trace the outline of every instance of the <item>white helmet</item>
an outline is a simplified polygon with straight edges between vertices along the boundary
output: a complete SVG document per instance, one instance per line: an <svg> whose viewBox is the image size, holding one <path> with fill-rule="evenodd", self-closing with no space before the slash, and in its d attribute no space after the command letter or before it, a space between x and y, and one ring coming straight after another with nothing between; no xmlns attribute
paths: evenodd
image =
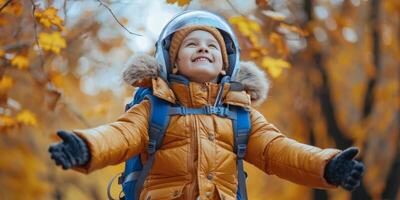
<svg viewBox="0 0 400 200"><path fill-rule="evenodd" d="M190 11L185 11L175 16L163 29L156 44L156 58L160 66L160 74L163 79L168 80L168 74L171 73L172 68L171 67L169 57L169 50L171 39L174 33L180 29L187 26L194 25L202 25L214 27L218 29L223 37L226 45L226 49L228 56L229 68L228 66L227 76L230 76L230 80L234 81L239 70L239 65L240 51L238 42L236 37L232 29L226 20L222 17L213 13L207 11L195 10Z"/></svg>

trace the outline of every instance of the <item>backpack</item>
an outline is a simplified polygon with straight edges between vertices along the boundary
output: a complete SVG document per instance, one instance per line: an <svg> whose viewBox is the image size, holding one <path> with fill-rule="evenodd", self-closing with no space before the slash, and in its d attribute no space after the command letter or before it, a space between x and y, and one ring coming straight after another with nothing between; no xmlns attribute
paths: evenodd
<svg viewBox="0 0 400 200"><path fill-rule="evenodd" d="M223 117L227 117L232 120L233 130L235 137L235 145L234 149L237 155L238 177L238 186L237 199L242 200L247 200L247 194L245 181L247 176L246 172L244 172L243 161L247 148L248 134L250 130L250 120L249 111L244 108L236 106L223 107L222 105L216 106L206 106L202 108L189 108L181 106L178 104L174 105L153 95L151 88L139 88L136 92L132 101L125 106L125 112L134 105L139 103L145 99L149 99L151 106L151 112L149 122L149 128L148 132L149 138L149 143L147 149L149 157L145 165L143 166L139 155L134 156L125 162L125 169L118 178L118 184L122 185L122 190L119 196L119 200L138 200L145 180L152 166L156 152L161 146L164 136L165 131L169 123L170 115L208 114L214 114ZM107 192L108 197L110 200L114 200L111 196L110 191L112 183L118 174L109 181ZM123 191L124 196L120 197Z"/></svg>

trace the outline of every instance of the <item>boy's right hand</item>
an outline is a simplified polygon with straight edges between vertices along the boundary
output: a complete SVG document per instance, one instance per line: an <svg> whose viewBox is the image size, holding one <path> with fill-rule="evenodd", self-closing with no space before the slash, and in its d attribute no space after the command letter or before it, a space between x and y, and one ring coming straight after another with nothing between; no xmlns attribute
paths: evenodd
<svg viewBox="0 0 400 200"><path fill-rule="evenodd" d="M364 171L364 164L354 159L358 152L358 149L354 147L350 147L343 151L337 155L326 165L325 169L324 176L328 183L335 185L340 185L345 189L351 191L358 187L360 185Z"/></svg>
<svg viewBox="0 0 400 200"><path fill-rule="evenodd" d="M87 146L83 140L73 133L65 131L58 131L57 134L63 141L62 142L50 145L48 150L51 154L51 158L55 161L56 165L61 165L64 170L77 166L86 164L90 158L89 150Z"/></svg>

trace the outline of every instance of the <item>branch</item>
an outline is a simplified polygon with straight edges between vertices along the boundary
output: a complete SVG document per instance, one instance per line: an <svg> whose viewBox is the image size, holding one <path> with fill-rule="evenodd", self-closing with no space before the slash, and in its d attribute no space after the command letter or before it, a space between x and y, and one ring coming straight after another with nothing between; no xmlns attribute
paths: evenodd
<svg viewBox="0 0 400 200"><path fill-rule="evenodd" d="M22 48L30 46L32 42L28 41L19 41L13 44L7 45L0 48L0 50L7 51L5 52L11 51L18 50Z"/></svg>
<svg viewBox="0 0 400 200"><path fill-rule="evenodd" d="M373 62L375 70L375 76L370 78L368 81L367 86L367 90L364 98L363 117L365 119L368 117L372 110L374 105L374 96L375 88L377 81L377 76L378 78L381 70L380 42L381 43L380 39L380 35L378 27L379 25L379 6L380 8L379 0L373 0L371 1L370 10L370 18L372 34L372 42Z"/></svg>
<svg viewBox="0 0 400 200"><path fill-rule="evenodd" d="M143 35L139 34L129 31L117 18L114 14L112 10L100 0L97 0L98 2L110 12L113 17L118 23L121 27L125 29L128 33L138 36L142 36Z"/></svg>
<svg viewBox="0 0 400 200"><path fill-rule="evenodd" d="M67 4L67 0L64 0L63 8L64 16L64 23L66 26L67 22L67 9L66 11Z"/></svg>
<svg viewBox="0 0 400 200"><path fill-rule="evenodd" d="M62 101L65 106L76 118L82 122L85 127L86 125L86 128L92 127L92 126L78 110L73 107L75 106L72 106L69 102L68 103L64 97Z"/></svg>
<svg viewBox="0 0 400 200"><path fill-rule="evenodd" d="M6 3L1 6L0 11L0 12L9 4L10 4L12 0L8 0Z"/></svg>
<svg viewBox="0 0 400 200"><path fill-rule="evenodd" d="M244 17L246 17L246 15L239 11L230 1L231 0L226 0L226 1L231 7L235 12Z"/></svg>
<svg viewBox="0 0 400 200"><path fill-rule="evenodd" d="M34 25L34 34L36 45L37 45L39 49L40 61L41 63L40 64L41 68L43 68L44 62L44 57L41 47L40 47L37 35L37 25L35 17L34 13L35 14L36 7L33 1L34 0L31 0L32 8L32 14Z"/></svg>

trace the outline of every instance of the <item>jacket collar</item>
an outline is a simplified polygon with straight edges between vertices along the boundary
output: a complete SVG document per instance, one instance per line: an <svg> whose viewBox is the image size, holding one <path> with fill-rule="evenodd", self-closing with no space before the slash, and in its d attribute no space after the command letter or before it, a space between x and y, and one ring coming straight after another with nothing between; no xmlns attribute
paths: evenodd
<svg viewBox="0 0 400 200"><path fill-rule="evenodd" d="M153 95L154 95L166 101L173 103L173 104L178 103L183 106L188 107L198 108L207 105L214 105L219 90L220 84L212 83L198 83L189 81L183 77L177 81L176 79L170 81L169 86L166 81L165 81L159 77L152 79ZM227 83L224 86L224 91L222 94L222 103L225 104L232 105L249 108L251 103L250 96L244 91L237 91L231 90L231 84ZM178 81L183 80L185 81Z"/></svg>
<svg viewBox="0 0 400 200"><path fill-rule="evenodd" d="M185 79L170 81L170 85L159 76L159 65L154 57L147 55L135 55L128 63L128 65L123 74L124 81L133 86L138 87L152 87L155 95L172 103L179 101L183 104L194 106L206 104L212 104L215 99L218 84L206 83L207 90L202 92L201 88L205 86L202 84L189 82ZM236 79L243 87L244 91L236 90L232 90L231 85L227 84L228 89L226 90L222 99L224 103L246 107L251 105L258 105L264 101L267 97L268 91L270 87L269 82L264 72L260 69L252 62L240 62L240 70Z"/></svg>

